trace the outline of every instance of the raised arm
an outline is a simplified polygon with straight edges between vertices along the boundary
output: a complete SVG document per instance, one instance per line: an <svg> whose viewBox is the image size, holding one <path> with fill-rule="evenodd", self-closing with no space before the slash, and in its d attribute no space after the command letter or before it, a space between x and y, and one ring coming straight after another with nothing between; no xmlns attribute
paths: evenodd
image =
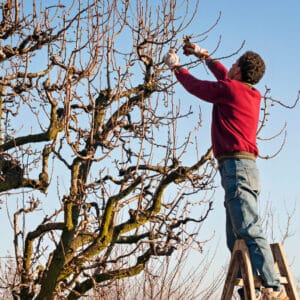
<svg viewBox="0 0 300 300"><path fill-rule="evenodd" d="M183 52L186 56L192 55L196 56L198 59L203 60L205 61L208 67L213 74L215 76L217 80L224 80L226 77L228 72L226 68L218 61L213 58L206 49L202 48L197 45L190 42L188 38L187 37L184 41Z"/></svg>

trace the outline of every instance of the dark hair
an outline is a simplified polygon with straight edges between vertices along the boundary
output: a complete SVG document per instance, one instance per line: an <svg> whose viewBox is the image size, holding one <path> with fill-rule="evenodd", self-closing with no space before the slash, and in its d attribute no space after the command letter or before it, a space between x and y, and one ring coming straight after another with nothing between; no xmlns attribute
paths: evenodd
<svg viewBox="0 0 300 300"><path fill-rule="evenodd" d="M254 84L258 83L263 76L265 72L265 64L262 58L256 53L251 51L247 51L239 58L238 62L238 66L239 66L241 70L242 80L243 81L247 83Z"/></svg>

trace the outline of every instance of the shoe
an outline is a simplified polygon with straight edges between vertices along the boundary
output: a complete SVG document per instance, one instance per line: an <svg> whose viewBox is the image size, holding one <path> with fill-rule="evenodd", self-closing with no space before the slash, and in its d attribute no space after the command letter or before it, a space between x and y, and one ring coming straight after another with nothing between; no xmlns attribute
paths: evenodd
<svg viewBox="0 0 300 300"><path fill-rule="evenodd" d="M263 295L260 290L261 289L256 288L255 291L255 298L256 296L255 300L263 300L264 298L263 299ZM245 300L244 292L243 288L239 288L241 289L237 289L239 290L237 291L239 295L241 300Z"/></svg>
<svg viewBox="0 0 300 300"><path fill-rule="evenodd" d="M281 287L280 291L275 291L271 288L263 288L262 291L262 299L265 300L289 300L289 298L286 293L284 289L282 288Z"/></svg>

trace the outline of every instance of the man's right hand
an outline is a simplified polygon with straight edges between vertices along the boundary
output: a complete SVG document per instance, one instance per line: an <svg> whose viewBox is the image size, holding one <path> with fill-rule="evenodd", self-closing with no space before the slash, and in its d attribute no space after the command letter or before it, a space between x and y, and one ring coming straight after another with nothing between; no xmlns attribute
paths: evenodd
<svg viewBox="0 0 300 300"><path fill-rule="evenodd" d="M202 59L204 59L208 57L209 55L208 51L206 49L202 48L195 44L191 43L185 43L183 47L183 53L188 56L189 55L194 55L199 58Z"/></svg>

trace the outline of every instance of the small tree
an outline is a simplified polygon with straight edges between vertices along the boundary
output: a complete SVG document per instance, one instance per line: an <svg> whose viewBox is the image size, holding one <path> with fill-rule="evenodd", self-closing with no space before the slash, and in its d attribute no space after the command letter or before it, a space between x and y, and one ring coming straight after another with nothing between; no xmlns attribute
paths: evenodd
<svg viewBox="0 0 300 300"><path fill-rule="evenodd" d="M201 113L195 129L183 138L178 137L177 130L192 113L192 109L183 109L173 95L173 78L163 65L162 56L170 47L178 48L180 39L193 19L198 7L198 1L191 1L161 0L159 4L142 1L84 1L46 1L26 1L8 0L1 3L2 18L0 24L0 61L1 65L0 90L1 123L0 132L0 194L16 201L20 194L23 202L13 213L15 273L12 277L2 279L2 284L9 288L14 299L76 299L103 283L110 284L116 280L136 275L145 269L147 263L154 257L171 255L179 245L199 245L191 223L202 223L211 209L212 202L201 193L213 189L214 164L210 148L200 157L196 156L188 166L184 162L197 148L193 139L201 123ZM193 215L192 210L197 203L202 210ZM17 196L8 193L12 190L20 192ZM43 215L38 211L41 206L46 210ZM48 208L40 203L51 203Z"/></svg>

